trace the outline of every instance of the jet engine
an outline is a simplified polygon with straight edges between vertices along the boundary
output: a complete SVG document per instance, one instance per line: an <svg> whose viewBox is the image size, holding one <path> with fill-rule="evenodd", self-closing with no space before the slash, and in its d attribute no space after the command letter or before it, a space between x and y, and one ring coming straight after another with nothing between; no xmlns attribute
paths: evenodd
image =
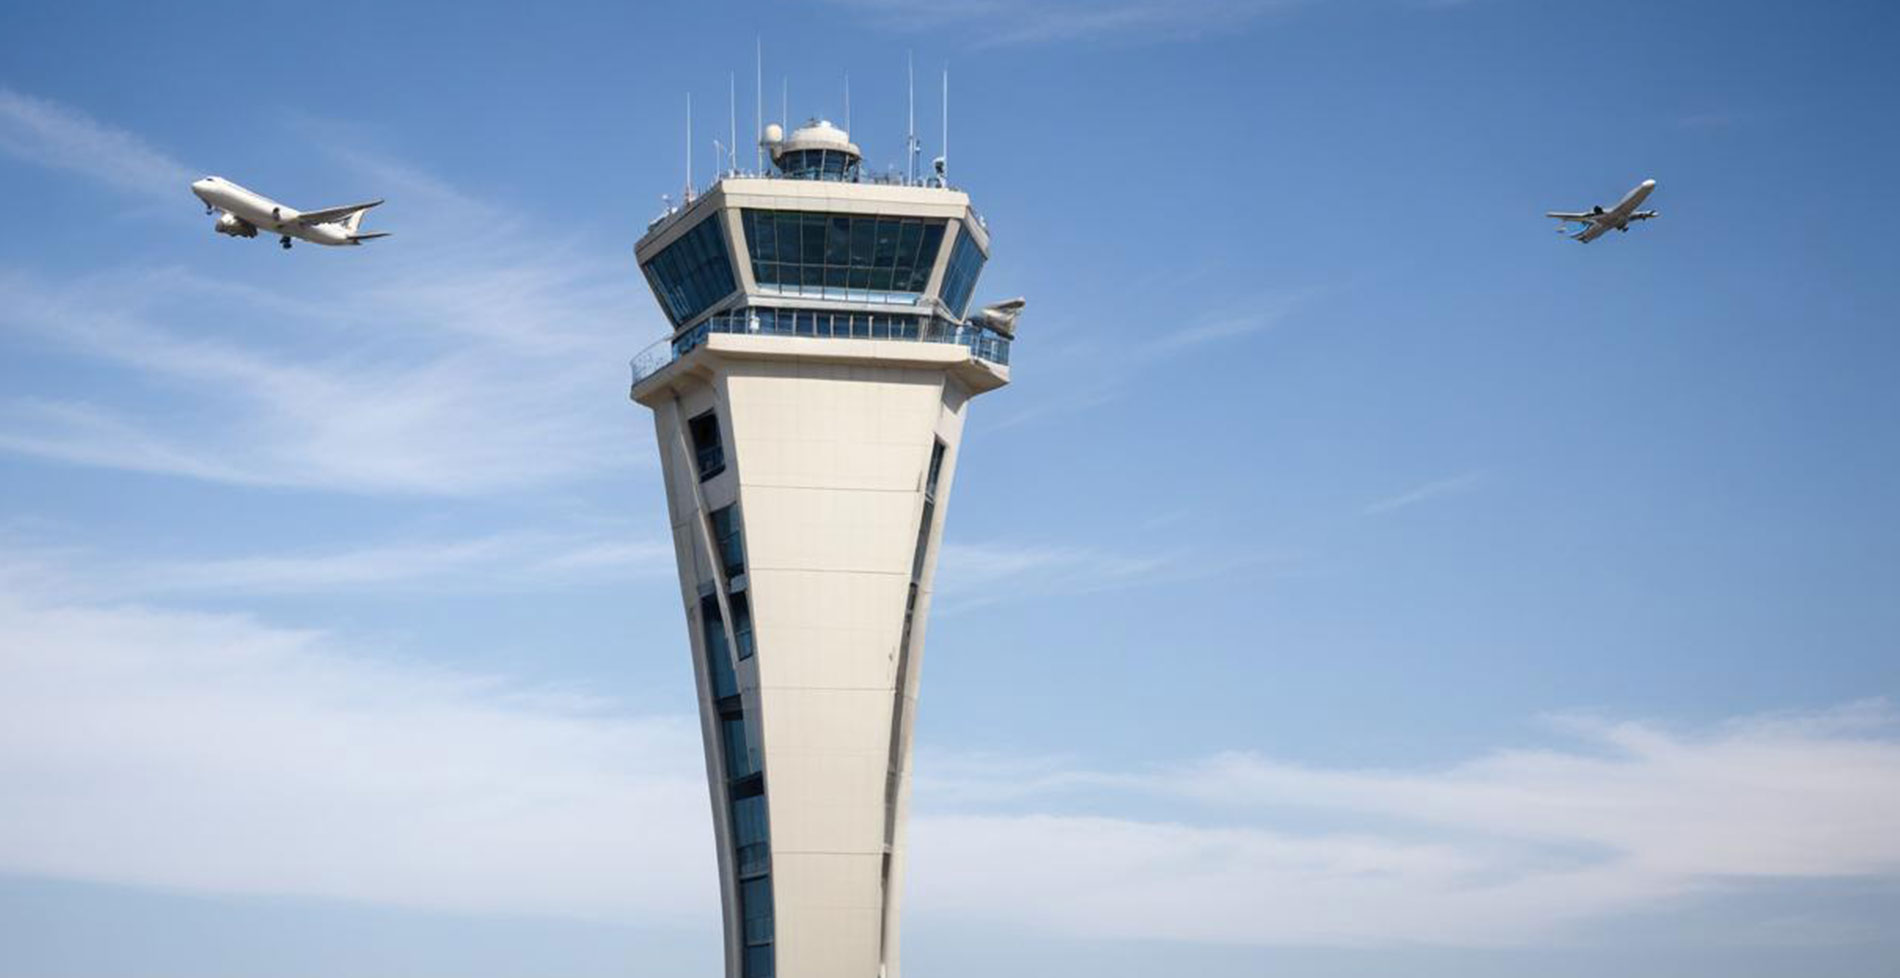
<svg viewBox="0 0 1900 978"><path fill-rule="evenodd" d="M227 212L220 215L214 226L214 230L218 233L237 237L254 238L258 232L256 227L250 223Z"/></svg>

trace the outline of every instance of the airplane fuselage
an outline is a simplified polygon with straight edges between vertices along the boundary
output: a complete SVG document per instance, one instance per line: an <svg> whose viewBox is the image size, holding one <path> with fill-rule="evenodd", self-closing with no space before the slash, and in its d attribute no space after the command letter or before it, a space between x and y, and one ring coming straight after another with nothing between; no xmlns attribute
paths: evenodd
<svg viewBox="0 0 1900 978"><path fill-rule="evenodd" d="M1654 180L1645 180L1625 196L1615 207L1610 209L1604 216L1610 219L1612 225L1619 228L1626 227L1634 212L1653 191L1656 185Z"/></svg>
<svg viewBox="0 0 1900 978"><path fill-rule="evenodd" d="M221 216L217 228L220 232L237 236L250 237L261 231L329 246L356 245L361 243L344 224L337 222L309 224L300 222L301 212L220 177L208 176L191 184L192 192L210 208L218 210L241 223L233 223Z"/></svg>
<svg viewBox="0 0 1900 978"><path fill-rule="evenodd" d="M1599 206L1588 212L1551 212L1547 215L1566 223L1574 223L1586 225L1581 232L1571 237L1586 244L1611 230L1628 231L1631 222L1654 218L1658 212L1637 210L1656 187L1656 181L1648 178L1633 189L1613 207L1606 209Z"/></svg>

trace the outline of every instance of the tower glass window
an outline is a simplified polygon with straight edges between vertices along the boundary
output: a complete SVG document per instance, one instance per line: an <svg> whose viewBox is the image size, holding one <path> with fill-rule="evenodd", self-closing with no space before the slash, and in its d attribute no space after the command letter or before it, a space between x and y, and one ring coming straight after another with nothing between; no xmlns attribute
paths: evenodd
<svg viewBox="0 0 1900 978"><path fill-rule="evenodd" d="M747 722L743 712L730 712L721 715L721 731L728 779L735 781L759 773L749 746Z"/></svg>
<svg viewBox="0 0 1900 978"><path fill-rule="evenodd" d="M738 659L749 659L754 653L753 632L748 600L744 592L730 594L728 601L733 620L733 636L737 645Z"/></svg>
<svg viewBox="0 0 1900 978"><path fill-rule="evenodd" d="M716 412L708 411L689 420L689 433L693 443L700 480L705 481L722 472L725 467L723 440Z"/></svg>
<svg viewBox="0 0 1900 978"><path fill-rule="evenodd" d="M742 222L756 285L762 293L807 296L863 302L914 304L922 297L940 250L945 227L944 221L869 215L743 209Z"/></svg>
<svg viewBox="0 0 1900 978"><path fill-rule="evenodd" d="M937 488L946 449L945 443L939 439L934 442L925 483L925 494L927 498L934 501L937 495Z"/></svg>
<svg viewBox="0 0 1900 978"><path fill-rule="evenodd" d="M724 626L716 596L706 595L701 598L700 608L702 629L704 633L708 670L715 699L736 696L738 691L731 655Z"/></svg>
<svg viewBox="0 0 1900 978"><path fill-rule="evenodd" d="M743 978L774 978L773 946L768 943L763 945L746 947L744 953Z"/></svg>
<svg viewBox="0 0 1900 978"><path fill-rule="evenodd" d="M642 266L652 288L675 326L693 318L720 299L733 292L736 287L719 215L714 213L675 240Z"/></svg>
<svg viewBox="0 0 1900 978"><path fill-rule="evenodd" d="M779 155L776 162L781 172L790 178L835 181L856 181L860 167L860 161L854 154L835 149L790 150Z"/></svg>
<svg viewBox="0 0 1900 978"><path fill-rule="evenodd" d="M746 948L744 971L746 978L769 978L773 974L771 949L774 929L774 917L770 877L763 876L742 881L740 885L740 904L743 923L742 930L743 942Z"/></svg>
<svg viewBox="0 0 1900 978"><path fill-rule="evenodd" d="M732 803L732 827L736 870L741 878L761 875L769 870L769 850L768 827L765 796L761 793L737 797Z"/></svg>
<svg viewBox="0 0 1900 978"><path fill-rule="evenodd" d="M735 506L731 505L715 510L710 514L715 546L722 564L723 572L729 580L745 573L745 561L742 534Z"/></svg>
<svg viewBox="0 0 1900 978"><path fill-rule="evenodd" d="M976 283L986 259L966 227L959 231L945 275L941 292L943 302L955 316L960 318L964 316Z"/></svg>

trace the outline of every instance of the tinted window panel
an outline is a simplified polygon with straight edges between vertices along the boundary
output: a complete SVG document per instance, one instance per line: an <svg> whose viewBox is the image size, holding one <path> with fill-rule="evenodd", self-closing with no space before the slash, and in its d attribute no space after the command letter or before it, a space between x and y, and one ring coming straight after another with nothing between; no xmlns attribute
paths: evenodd
<svg viewBox="0 0 1900 978"><path fill-rule="evenodd" d="M675 240L646 263L643 268L665 312L676 325L694 317L736 289L719 216L715 213Z"/></svg>
<svg viewBox="0 0 1900 978"><path fill-rule="evenodd" d="M960 229L944 279L942 290L942 300L954 315L960 318L964 316L978 277L986 259L966 229Z"/></svg>
<svg viewBox="0 0 1900 978"><path fill-rule="evenodd" d="M747 210L743 217L757 288L766 293L821 296L865 301L913 304L920 300L940 250L945 223L865 215ZM887 270L887 275L872 275L872 268Z"/></svg>

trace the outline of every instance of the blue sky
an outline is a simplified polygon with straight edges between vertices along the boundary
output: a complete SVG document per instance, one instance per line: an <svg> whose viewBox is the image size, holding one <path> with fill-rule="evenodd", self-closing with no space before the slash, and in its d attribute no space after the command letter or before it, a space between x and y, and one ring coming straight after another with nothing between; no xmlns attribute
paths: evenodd
<svg viewBox="0 0 1900 978"><path fill-rule="evenodd" d="M1900 546L1894 271L1896 13L1889 4L1055 0L857 0L785 5L12 5L0 14L0 171L14 230L0 239L0 939L0 976L709 975L718 967L713 862L684 635L647 416L625 399L626 359L664 332L630 245L683 179L683 99L697 97L702 185L735 71L748 134L753 36L764 38L769 104L837 118L850 72L854 137L878 166L901 163L904 55L952 72L951 170L989 220L995 247L978 298L1030 297L1011 387L976 402L950 515L929 644L906 921L906 974L1151 976L1209 972L1355 976L1892 974L1900 896ZM210 171L308 208L386 195L367 223L396 235L364 249L279 248L215 236L185 186ZM1662 219L1586 247L1556 237L1541 212L1607 203L1647 176ZM919 123L936 153L935 86L923 84Z"/></svg>

